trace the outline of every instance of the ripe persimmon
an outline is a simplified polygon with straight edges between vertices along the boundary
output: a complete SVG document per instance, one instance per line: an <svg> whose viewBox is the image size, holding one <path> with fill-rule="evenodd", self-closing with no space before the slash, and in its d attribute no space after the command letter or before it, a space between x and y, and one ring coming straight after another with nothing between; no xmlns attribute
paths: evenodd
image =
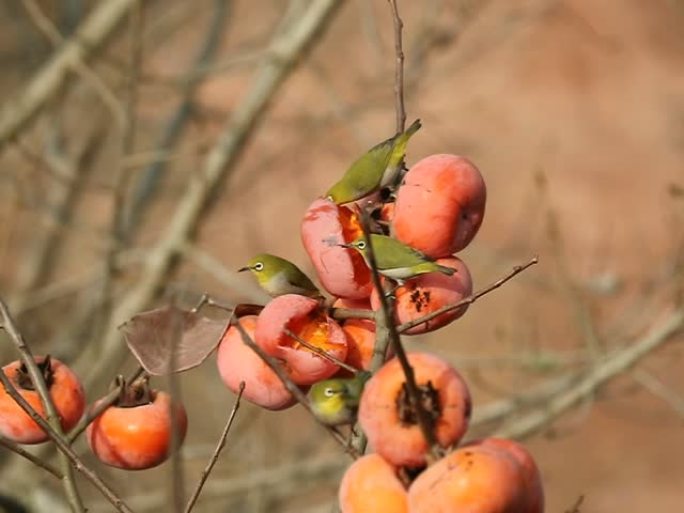
<svg viewBox="0 0 684 513"><path fill-rule="evenodd" d="M137 382L127 388L120 401L105 409L87 428L86 435L89 446L98 459L107 465L128 470L140 470L154 467L165 461L171 453L175 433L177 448L181 445L185 437L187 429L187 416L183 405L178 402L172 403L170 395L166 392L148 389L146 382ZM98 405L96 401L94 408Z"/></svg>
<svg viewBox="0 0 684 513"><path fill-rule="evenodd" d="M522 469L513 456L506 452L498 449L481 445L462 447L452 452L422 472L411 485L408 495L410 513L448 513L466 511L470 513L527 513L525 506L525 492Z"/></svg>
<svg viewBox="0 0 684 513"><path fill-rule="evenodd" d="M426 463L425 456L429 448L418 423L406 390L405 376L397 357L389 361L366 383L359 407L359 422L374 450L390 463L397 466L420 467ZM408 353L408 360L414 372L416 383L421 391L421 401L433 421L434 433L439 444L444 447L454 444L460 440L467 428L471 412L471 399L467 385L458 372L441 358L427 353Z"/></svg>
<svg viewBox="0 0 684 513"><path fill-rule="evenodd" d="M79 421L85 408L85 395L79 379L63 362L49 357L35 357L45 379L52 400L59 415L62 429L67 432ZM15 401L4 388L0 387L0 435L10 440L24 444L36 444L48 440L48 436L43 430ZM25 400L44 418L46 417L43 405L24 364L20 361L14 361L1 369Z"/></svg>
<svg viewBox="0 0 684 513"><path fill-rule="evenodd" d="M456 273L450 276L437 272L417 276L408 280L394 291L395 300L395 320L400 324L418 319L445 306L454 304L471 294L473 287L470 273L464 262L455 256L436 260L438 264L456 269ZM429 332L440 328L460 317L465 313L468 307L466 305L441 314L431 320L408 329L405 333L409 335ZM371 296L371 303L374 309L381 308L378 294L375 289Z"/></svg>
<svg viewBox="0 0 684 513"><path fill-rule="evenodd" d="M223 336L217 351L217 365L222 380L229 389L237 393L241 382L245 382L244 398L262 407L272 410L280 410L296 404L296 400L269 366L248 346L243 341L240 333L235 326L231 326ZM254 337L257 319L257 315L248 315L240 318L239 322L249 336Z"/></svg>
<svg viewBox="0 0 684 513"><path fill-rule="evenodd" d="M341 482L338 495L341 513L408 513L407 497L405 488L397 476L396 468L377 454L367 454L356 460L346 471Z"/></svg>
<svg viewBox="0 0 684 513"><path fill-rule="evenodd" d="M255 342L268 354L284 361L290 377L297 385L309 385L332 376L340 368L334 362L315 353L295 338L287 334L287 330L310 345L314 346L341 361L345 360L347 353L347 337L339 324L328 315L316 299L294 294L286 294L272 299L259 314L256 324L255 335Z"/></svg>
<svg viewBox="0 0 684 513"><path fill-rule="evenodd" d="M482 176L476 166L463 157L446 154L430 155L414 164L406 174L397 194L392 223L392 229L396 238L417 249L434 259L447 256L459 251L466 247L478 231L484 216L486 197L486 187Z"/></svg>
<svg viewBox="0 0 684 513"><path fill-rule="evenodd" d="M522 469L526 500L526 503L522 513L543 513L545 500L541 476L537 465L532 456L523 445L515 441L509 439L489 437L478 441L471 442L468 446L474 446L479 445L504 451L510 454L518 463Z"/></svg>
<svg viewBox="0 0 684 513"><path fill-rule="evenodd" d="M302 242L312 262L323 287L334 296L352 299L365 299L371 294L372 284L370 272L361 255L353 250L340 247L340 244L350 243L363 233L357 215L350 207L337 205L328 199L317 199L311 204L304 217L301 227Z"/></svg>

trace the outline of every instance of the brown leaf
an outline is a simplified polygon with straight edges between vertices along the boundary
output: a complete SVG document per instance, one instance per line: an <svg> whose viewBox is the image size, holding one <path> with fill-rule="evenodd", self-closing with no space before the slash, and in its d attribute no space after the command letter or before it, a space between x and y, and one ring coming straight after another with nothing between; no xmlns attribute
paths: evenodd
<svg viewBox="0 0 684 513"><path fill-rule="evenodd" d="M172 306L162 308L138 314L119 327L129 348L142 367L151 375L163 375L169 372L181 372L195 367L202 363L216 347L227 328L228 320L219 321L207 318L197 313Z"/></svg>

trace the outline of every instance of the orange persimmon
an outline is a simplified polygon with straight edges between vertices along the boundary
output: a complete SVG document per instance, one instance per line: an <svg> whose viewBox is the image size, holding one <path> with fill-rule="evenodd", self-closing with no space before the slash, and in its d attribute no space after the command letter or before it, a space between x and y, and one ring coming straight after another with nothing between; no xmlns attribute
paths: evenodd
<svg viewBox="0 0 684 513"><path fill-rule="evenodd" d="M231 326L223 336L217 351L217 364L220 375L226 386L235 393L239 391L240 382L245 382L243 398L262 407L272 410L282 410L295 404L296 400L269 366L250 348L243 341L240 333L235 326ZM247 315L238 320L249 336L253 338L257 320L257 315Z"/></svg>
<svg viewBox="0 0 684 513"><path fill-rule="evenodd" d="M418 162L406 173L403 183L398 190L392 224L394 236L403 242L421 251L434 259L447 256L459 251L466 247L478 231L484 216L486 197L486 186L481 174L475 165L463 157L446 154L438 154L426 157Z"/></svg>
<svg viewBox="0 0 684 513"><path fill-rule="evenodd" d="M422 472L411 485L408 495L410 513L451 513L455 512L482 513L526 513L525 504L525 490L522 470L515 458L505 451L480 445L462 447L452 452Z"/></svg>
<svg viewBox="0 0 684 513"><path fill-rule="evenodd" d="M341 513L408 513L406 490L396 474L396 470L392 465L376 454L368 454L356 460L346 471L341 482L338 495Z"/></svg>
<svg viewBox="0 0 684 513"><path fill-rule="evenodd" d="M172 406L171 397L165 392L151 390L149 394L149 402L142 404L122 405L113 405L104 410L87 428L86 435L89 446L100 461L111 466L128 470L140 470L155 467L167 459L172 449L173 431L176 432L178 447L183 442L187 429L187 417L183 404L173 403L175 418L171 415Z"/></svg>
<svg viewBox="0 0 684 513"><path fill-rule="evenodd" d="M343 248L340 244L350 243L363 233L357 215L350 207L337 205L328 199L317 199L311 204L304 217L301 227L301 235L304 246L313 264L322 285L331 295L352 299L363 299L369 296L372 288L371 275L361 256L355 250Z"/></svg>
<svg viewBox="0 0 684 513"><path fill-rule="evenodd" d="M415 413L411 408L405 385L405 376L397 357L389 361L367 382L360 402L359 419L362 428L375 451L392 464L398 466L419 467L425 464L428 445L417 422ZM415 380L422 393L422 403L432 405L429 414L433 415L436 439L443 448L459 441L466 431L471 413L471 398L467 385L458 372L442 359L430 353L408 353L409 363L413 369Z"/></svg>
<svg viewBox="0 0 684 513"><path fill-rule="evenodd" d="M35 357L36 362L41 370L48 386L50 396L60 418L62 429L67 432L79 421L85 408L85 395L79 379L65 364L55 358L47 357ZM10 440L24 444L36 444L48 440L48 435L15 401L7 392L4 387L0 387L0 435ZM41 417L47 418L39 394L35 389L26 368L21 361L14 361L1 369L20 394L37 412Z"/></svg>
<svg viewBox="0 0 684 513"><path fill-rule="evenodd" d="M408 280L395 290L395 318L397 323L401 324L421 318L445 306L454 304L471 294L473 286L470 273L464 262L455 256L436 260L438 264L455 269L457 272L450 276L438 272L420 275ZM428 321L413 327L404 332L409 335L419 334L435 330L462 316L469 306L465 305L456 309L443 313ZM380 303L376 289L371 296L371 303L374 309L380 308Z"/></svg>
<svg viewBox="0 0 684 513"><path fill-rule="evenodd" d="M347 337L338 323L326 314L318 300L295 294L286 294L275 298L268 303L258 316L255 332L255 342L269 354L283 360L292 381L299 385L309 385L332 376L340 368L335 363L313 352L298 341L287 334L285 330L290 330L296 336L307 343L329 354L338 360L344 361L347 355Z"/></svg>

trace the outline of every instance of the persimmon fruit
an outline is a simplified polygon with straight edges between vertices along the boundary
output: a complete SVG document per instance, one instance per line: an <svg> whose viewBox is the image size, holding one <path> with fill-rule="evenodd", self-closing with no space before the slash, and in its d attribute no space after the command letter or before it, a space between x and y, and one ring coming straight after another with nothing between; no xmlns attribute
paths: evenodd
<svg viewBox="0 0 684 513"><path fill-rule="evenodd" d="M253 403L270 410L281 410L296 404L296 398L290 393L276 374L252 349L243 342L240 332L235 326L231 326L223 336L217 350L217 365L222 381L232 392L237 393L241 382L245 383L243 398ZM257 315L248 315L239 318L239 322L247 334L253 339L257 321Z"/></svg>
<svg viewBox="0 0 684 513"><path fill-rule="evenodd" d="M176 448L181 446L187 431L187 414L182 404L177 401L173 403L169 394L163 391L139 389L134 382L125 399L107 408L90 423L86 431L86 436L90 449L100 461L110 466L128 470L141 470L158 466L168 458L173 448L174 432L176 439ZM98 405L96 401L94 408Z"/></svg>
<svg viewBox="0 0 684 513"><path fill-rule="evenodd" d="M45 379L53 403L59 416L62 429L67 432L79 421L85 408L85 394L79 379L66 365L57 359L50 357L35 357L36 361ZM0 387L0 435L15 442L25 444L35 444L44 442L48 440L48 435L15 401L7 392L4 387ZM1 368L3 373L7 376L19 393L37 412L41 417L46 418L46 414L40 397L36 390L25 366L21 361L15 361Z"/></svg>
<svg viewBox="0 0 684 513"><path fill-rule="evenodd" d="M396 357L382 366L366 384L359 406L359 422L374 450L394 466L420 467L425 464L429 447L418 424L416 415L411 406L406 390L404 371ZM455 369L439 357L426 353L408 353L408 359L415 376L415 381L421 392L421 402L433 420L434 433L439 444L444 448L458 442L466 431L471 413L471 397L466 383Z"/></svg>

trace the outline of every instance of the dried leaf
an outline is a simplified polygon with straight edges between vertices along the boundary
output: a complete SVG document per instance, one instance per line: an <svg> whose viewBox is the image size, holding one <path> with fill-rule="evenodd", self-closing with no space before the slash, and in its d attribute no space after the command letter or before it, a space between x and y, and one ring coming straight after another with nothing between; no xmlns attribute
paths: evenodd
<svg viewBox="0 0 684 513"><path fill-rule="evenodd" d="M219 321L207 318L198 313L181 309L173 306L161 308L138 314L119 327L129 348L142 367L151 375L164 375L173 372L180 372L199 366L217 346L228 326L228 320Z"/></svg>

